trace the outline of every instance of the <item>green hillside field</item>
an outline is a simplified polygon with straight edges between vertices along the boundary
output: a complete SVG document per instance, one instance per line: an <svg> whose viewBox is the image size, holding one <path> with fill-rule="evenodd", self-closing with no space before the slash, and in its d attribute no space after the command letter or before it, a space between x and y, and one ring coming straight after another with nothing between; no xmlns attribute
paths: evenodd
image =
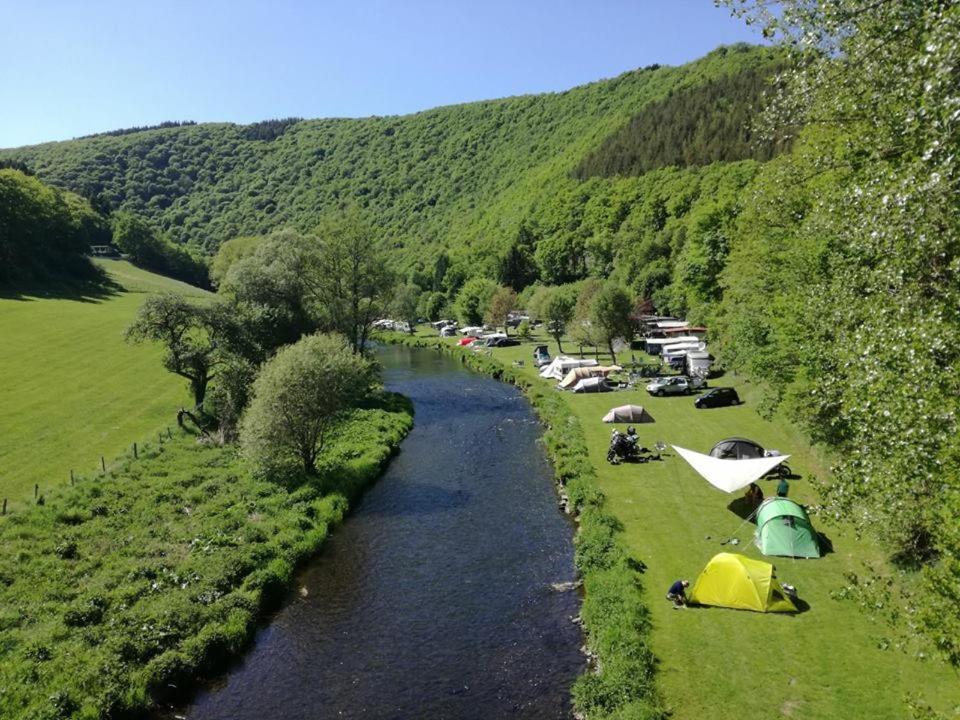
<svg viewBox="0 0 960 720"><path fill-rule="evenodd" d="M147 294L169 290L200 296L203 291L136 268L123 261L98 261L124 290L100 299L22 295L15 299L0 298L0 336L4 341L4 351L0 356L0 375L3 379L3 400L0 404L0 492L13 506L32 498L34 483L43 490L69 481L69 471L87 472L99 465L101 454L109 460L129 450L132 443L154 437L157 430L172 423L175 409L189 400L184 382L162 369L160 348L149 344L130 345L121 336Z"/></svg>
<svg viewBox="0 0 960 720"><path fill-rule="evenodd" d="M734 376L711 380L712 386L734 386L746 403L738 407L696 410L691 397L650 397L642 387L614 393L563 396L582 426L599 484L607 499L605 507L623 524L623 538L631 555L645 565L643 595L652 617L652 645L659 661L657 681L675 720L797 717L809 720L847 719L894 720L910 716L905 699L918 699L948 714L960 707L960 686L956 672L939 660L926 658L915 648L898 648L885 627L853 602L838 598L848 572L863 573L865 561L883 565L883 553L872 543L812 512L813 523L833 544L834 551L815 561L763 557L752 543L754 527L726 507L742 493L727 495L709 485L670 448L661 463L609 465L605 458L612 426L600 421L611 407L632 403L646 407L656 422L637 426L642 443L651 449L658 440L705 452L724 437L743 436L790 455L789 464L799 478L790 482L790 497L812 508L819 502L810 478L829 479L828 464L797 430L780 418L767 422L755 412L756 387ZM725 550L774 563L780 580L795 585L809 609L797 615L764 614L715 608L689 608L676 612L663 596L674 579L694 580L712 556ZM493 351L493 358L507 365L523 359L522 375L547 388L555 382L538 379L530 362L534 344L548 341L543 339ZM761 482L765 496L775 495L775 481ZM419 330L421 335L436 337L428 328ZM719 543L736 536L738 545ZM551 355L557 346L550 340Z"/></svg>

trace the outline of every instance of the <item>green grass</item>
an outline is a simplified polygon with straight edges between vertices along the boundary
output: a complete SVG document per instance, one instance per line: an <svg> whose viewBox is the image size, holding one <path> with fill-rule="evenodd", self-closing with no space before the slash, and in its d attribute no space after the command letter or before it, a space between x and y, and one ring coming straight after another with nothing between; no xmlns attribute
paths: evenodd
<svg viewBox="0 0 960 720"><path fill-rule="evenodd" d="M160 348L151 344L131 345L124 342L122 334L148 293L169 290L200 296L207 293L174 280L142 271L123 261L99 261L125 290L101 299L25 295L19 299L0 299L0 337L4 340L0 361L3 395L0 405L0 494L14 505L32 497L35 482L42 493L69 480L69 471L88 472L98 465L101 454L108 460L128 450L133 442L153 438L157 429L173 423L175 409L189 400L185 382L162 369Z"/></svg>
<svg viewBox="0 0 960 720"><path fill-rule="evenodd" d="M799 615L766 615L722 609L673 610L663 597L669 584L678 577L693 580L714 553L732 549L756 558L763 558L750 542L753 529L726 507L739 494L727 495L711 487L675 454L656 464L610 466L604 459L611 429L600 418L612 406L630 403L646 406L657 422L637 427L647 447L659 440L705 452L720 438L741 435L791 455L790 464L801 479L791 482L791 497L807 505L818 502L810 481L812 474L827 480L828 467L797 430L781 420L768 423L755 414L752 387L730 376L711 384L735 386L748 403L734 408L695 410L690 397L651 398L642 389L595 395L562 395L582 425L600 488L608 496L605 508L623 523L622 538L631 554L647 566L643 592L653 620L652 646L660 661L658 680L668 707L678 720L708 717L718 720L773 717L898 719L909 715L903 701L908 695L919 696L944 712L960 707L960 687L956 673L936 660L918 661L910 652L880 647L886 643L886 629L853 604L830 597L845 584L845 572L861 572L863 560L883 561L877 547L814 515L814 524L832 539L836 551L819 560L767 559L777 566L779 579L796 585L811 609ZM532 344L492 351L505 364L524 359L523 377L535 378L535 369L530 366ZM734 548L718 544L735 533L741 542ZM773 481L762 482L764 493L774 494Z"/></svg>
<svg viewBox="0 0 960 720"><path fill-rule="evenodd" d="M263 610L277 603L286 593L298 562L315 553L356 495L376 477L413 422L409 403L398 396L382 395L350 415L320 456L321 474L293 489L252 477L235 447L207 447L180 430L169 441L145 445L139 460L123 459L106 473L83 477L74 485L53 489L43 505L23 506L0 520L0 718L30 719L128 717L130 712L144 709L172 686L187 687L196 674L216 670L243 650Z"/></svg>

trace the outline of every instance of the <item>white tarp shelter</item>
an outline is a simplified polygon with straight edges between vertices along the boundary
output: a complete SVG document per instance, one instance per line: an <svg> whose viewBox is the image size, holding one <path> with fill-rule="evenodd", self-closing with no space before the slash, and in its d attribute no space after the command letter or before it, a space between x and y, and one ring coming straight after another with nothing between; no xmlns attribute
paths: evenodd
<svg viewBox="0 0 960 720"><path fill-rule="evenodd" d="M550 364L541 369L540 376L544 378L552 378L559 381L563 379L570 370L581 367L593 367L599 364L596 359L577 359L564 356L557 356Z"/></svg>
<svg viewBox="0 0 960 720"><path fill-rule="evenodd" d="M602 422L609 423L652 423L654 420L644 407L635 405L626 405L613 408L602 418Z"/></svg>
<svg viewBox="0 0 960 720"><path fill-rule="evenodd" d="M576 385L579 380L592 377L606 377L612 373L621 371L622 367L614 365L615 366L603 366L581 367L575 368L570 370L559 384L560 389L567 389Z"/></svg>
<svg viewBox="0 0 960 720"><path fill-rule="evenodd" d="M736 492L759 479L772 469L789 458L789 455L743 459L721 459L676 446L671 447L690 464L702 477L715 487L728 493Z"/></svg>
<svg viewBox="0 0 960 720"><path fill-rule="evenodd" d="M613 387L610 385L605 377L590 377L579 380L573 388L573 393L584 393L607 392L612 391Z"/></svg>

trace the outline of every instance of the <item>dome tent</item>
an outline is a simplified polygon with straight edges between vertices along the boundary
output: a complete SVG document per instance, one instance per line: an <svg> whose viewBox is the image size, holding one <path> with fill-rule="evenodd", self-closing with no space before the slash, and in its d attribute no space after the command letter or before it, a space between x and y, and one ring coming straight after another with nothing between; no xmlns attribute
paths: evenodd
<svg viewBox="0 0 960 720"><path fill-rule="evenodd" d="M754 540L761 553L765 555L805 558L821 558L819 538L802 506L784 497L770 497L762 503L757 513L757 529L755 533Z"/></svg>
<svg viewBox="0 0 960 720"><path fill-rule="evenodd" d="M602 422L607 423L653 423L654 419L652 417L644 407L635 405L625 405L613 408L602 418Z"/></svg>
<svg viewBox="0 0 960 720"><path fill-rule="evenodd" d="M766 562L751 559L736 553L719 553L710 560L697 579L687 597L692 604L715 606L763 612L797 612L798 608L782 590L774 575L774 566Z"/></svg>
<svg viewBox="0 0 960 720"><path fill-rule="evenodd" d="M734 459L738 460L745 459L761 458L764 457L764 448L757 443L748 439L736 437L732 437L720 441L716 443L709 453L710 456L722 459Z"/></svg>

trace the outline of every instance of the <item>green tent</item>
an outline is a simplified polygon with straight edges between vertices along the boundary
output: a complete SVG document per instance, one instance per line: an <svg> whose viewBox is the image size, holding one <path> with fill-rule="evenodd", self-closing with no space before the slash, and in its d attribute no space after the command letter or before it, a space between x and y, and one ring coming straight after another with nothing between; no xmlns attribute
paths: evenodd
<svg viewBox="0 0 960 720"><path fill-rule="evenodd" d="M797 503L784 497L771 497L764 501L757 512L757 529L755 533L755 542L762 554L767 555L806 558L817 558L821 556L818 535L814 529L805 510Z"/></svg>

